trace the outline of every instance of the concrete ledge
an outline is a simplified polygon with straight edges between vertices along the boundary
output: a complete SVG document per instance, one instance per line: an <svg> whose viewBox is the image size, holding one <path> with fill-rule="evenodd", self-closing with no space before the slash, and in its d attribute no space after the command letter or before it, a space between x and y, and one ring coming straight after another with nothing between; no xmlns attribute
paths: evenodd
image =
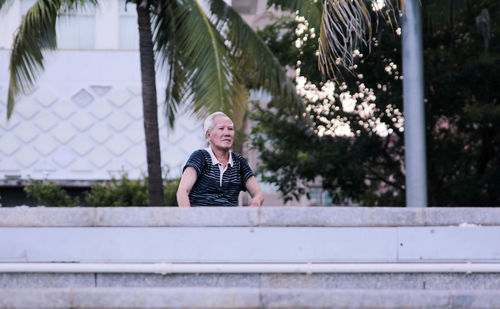
<svg viewBox="0 0 500 309"><path fill-rule="evenodd" d="M16 207L14 208L0 208L0 227L163 227L214 227L223 226L227 227L284 226L333 227L380 227L403 226L448 226L452 225L469 226L473 225L492 226L500 226L500 208L404 208L382 207L273 207L251 208L244 207L229 208L225 207L195 208L188 209L173 207L87 207L63 208L41 207Z"/></svg>
<svg viewBox="0 0 500 309"><path fill-rule="evenodd" d="M457 290L453 291L436 290L432 291L410 290L367 290L294 289L210 288L140 288L118 289L113 288L103 289L81 288L79 289L6 289L0 290L0 308L86 308L90 309L103 308L216 308L383 308L500 308L500 293L494 290L480 291Z"/></svg>

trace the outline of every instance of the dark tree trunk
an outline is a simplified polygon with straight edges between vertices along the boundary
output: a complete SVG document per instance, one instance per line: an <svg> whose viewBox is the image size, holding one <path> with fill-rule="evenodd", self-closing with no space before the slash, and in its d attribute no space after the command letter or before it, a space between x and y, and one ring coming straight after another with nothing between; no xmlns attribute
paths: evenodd
<svg viewBox="0 0 500 309"><path fill-rule="evenodd" d="M155 65L150 16L148 8L143 8L138 2L137 7L139 34L141 74L142 84L143 111L148 171L148 184L149 206L163 206L164 200L161 166L161 157L159 139L159 133L157 109L156 84L155 77Z"/></svg>

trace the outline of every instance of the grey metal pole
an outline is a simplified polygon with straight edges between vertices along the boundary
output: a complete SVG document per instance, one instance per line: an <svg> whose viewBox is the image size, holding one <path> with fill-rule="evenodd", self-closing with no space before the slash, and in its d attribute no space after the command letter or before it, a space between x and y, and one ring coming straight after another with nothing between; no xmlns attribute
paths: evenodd
<svg viewBox="0 0 500 309"><path fill-rule="evenodd" d="M427 207L426 161L425 132L423 70L423 51L421 21L420 4L418 0L405 0L405 9L402 20L402 47L403 69L403 86L405 127L405 156L406 178L406 207Z"/></svg>

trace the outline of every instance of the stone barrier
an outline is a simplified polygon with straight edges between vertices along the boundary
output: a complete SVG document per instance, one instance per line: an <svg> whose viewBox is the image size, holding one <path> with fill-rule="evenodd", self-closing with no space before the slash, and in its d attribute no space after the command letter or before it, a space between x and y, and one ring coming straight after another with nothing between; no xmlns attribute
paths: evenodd
<svg viewBox="0 0 500 309"><path fill-rule="evenodd" d="M445 265L452 264L498 266L500 260L500 208L405 208L315 207L211 208L131 207L85 208L16 207L0 209L0 267L17 263L55 265L88 265L94 263L117 265L168 263L175 265L213 266L215 262L238 266L246 262L256 266L292 263L338 265L345 263L374 266L385 264L402 265L431 263L443 267L443 272L398 271L319 272L253 272L199 273L193 272L160 274L148 272L44 272L0 271L0 308L272 308L500 308L500 271L482 272L447 271Z"/></svg>
<svg viewBox="0 0 500 309"><path fill-rule="evenodd" d="M460 207L456 208L446 207L413 208L395 207L240 207L233 208L219 207L178 208L174 207L48 207L24 207L0 208L0 227L80 227L132 227L147 226L151 227L162 226L166 227L205 226L296 226L319 227L379 227L402 226L500 226L500 208L484 207L477 208L471 207Z"/></svg>

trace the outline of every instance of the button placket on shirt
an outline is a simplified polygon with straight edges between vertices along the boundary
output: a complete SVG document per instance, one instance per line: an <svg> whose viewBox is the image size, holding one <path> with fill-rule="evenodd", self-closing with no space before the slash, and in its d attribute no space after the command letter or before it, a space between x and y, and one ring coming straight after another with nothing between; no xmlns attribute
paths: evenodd
<svg viewBox="0 0 500 309"><path fill-rule="evenodd" d="M221 188L222 187L222 183L223 177L224 172L227 170L229 164L227 164L225 168L223 168L221 163L217 163L218 167L219 167L220 175L220 180L219 184Z"/></svg>

